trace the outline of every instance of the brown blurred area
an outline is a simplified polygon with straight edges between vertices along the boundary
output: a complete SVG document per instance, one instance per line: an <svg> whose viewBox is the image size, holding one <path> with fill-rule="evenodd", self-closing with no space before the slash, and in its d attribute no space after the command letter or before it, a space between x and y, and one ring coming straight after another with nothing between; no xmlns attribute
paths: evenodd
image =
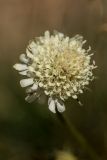
<svg viewBox="0 0 107 160"><path fill-rule="evenodd" d="M0 0L0 160L37 160L54 159L54 152L58 149L62 149L66 146L70 148L72 152L74 152L78 159L86 160L90 159L87 155L74 141L70 142L65 132L62 134L62 129L55 116L48 109L47 104L43 105L39 105L38 103L28 104L24 101L25 92L19 85L20 76L16 73L12 67L18 60L19 55L25 52L25 49L30 39L43 34L45 30L51 30L49 31L57 30L64 33L69 36L73 36L76 34L82 34L87 41L89 46L90 44L94 53L94 58L98 67L95 74L97 78L90 86L92 92L85 92L80 98L84 105L82 108L77 103L72 100L68 100L66 104L67 108L65 114L68 114L69 117L75 125L77 129L81 131L84 136L103 160L107 160L107 87L107 0Z"/></svg>

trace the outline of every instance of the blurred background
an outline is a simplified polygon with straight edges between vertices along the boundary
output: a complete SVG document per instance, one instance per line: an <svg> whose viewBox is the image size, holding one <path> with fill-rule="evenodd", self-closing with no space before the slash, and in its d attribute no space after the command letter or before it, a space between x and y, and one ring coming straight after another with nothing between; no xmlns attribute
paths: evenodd
<svg viewBox="0 0 107 160"><path fill-rule="evenodd" d="M55 114L51 113L48 109L47 103L43 104L40 104L36 102L29 104L24 100L25 96L25 90L20 87L19 83L20 77L16 71L12 67L18 60L20 54L25 52L26 47L28 44L29 40L37 36L43 35L45 30L51 30L49 31L57 30L64 33L69 36L73 36L76 34L82 34L86 40L87 38L88 45L92 45L92 52L94 52L94 58L98 67L95 72L97 78L90 86L90 91L84 93L80 98L80 99L84 105L82 107L78 105L79 104L70 98L66 103L66 112L64 113L75 126L82 134L86 138L88 142L101 158L101 160L107 160L107 0L0 0L0 160L64 160L82 160L92 160L87 154L78 144L73 138L69 136L67 132L60 123Z"/></svg>

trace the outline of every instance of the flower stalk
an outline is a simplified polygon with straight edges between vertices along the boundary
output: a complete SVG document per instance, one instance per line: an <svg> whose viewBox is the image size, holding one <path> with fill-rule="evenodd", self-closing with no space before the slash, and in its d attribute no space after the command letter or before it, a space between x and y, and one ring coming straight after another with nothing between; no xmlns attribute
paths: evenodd
<svg viewBox="0 0 107 160"><path fill-rule="evenodd" d="M58 112L56 113L57 117L60 121L61 123L64 127L70 134L71 138L73 135L74 138L78 143L84 150L85 151L86 151L92 160L102 160L100 158L94 150L88 143L86 139L84 137L75 127L72 123L72 122L68 120L68 119L65 115L60 113L61 112L56 111Z"/></svg>

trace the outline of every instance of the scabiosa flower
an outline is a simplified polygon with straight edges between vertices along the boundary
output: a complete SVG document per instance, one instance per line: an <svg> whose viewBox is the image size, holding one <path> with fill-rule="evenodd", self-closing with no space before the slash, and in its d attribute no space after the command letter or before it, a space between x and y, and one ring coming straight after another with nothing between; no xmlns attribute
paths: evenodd
<svg viewBox="0 0 107 160"><path fill-rule="evenodd" d="M26 50L26 54L21 54L20 57L21 64L16 64L15 63L14 68L19 71L19 74L23 75L28 78L21 79L20 83L21 87L27 87L26 91L28 95L25 99L26 101L31 102L41 96L43 93L48 96L48 106L50 110L54 113L56 113L56 108L59 112L63 112L65 109L64 101L70 97L74 98L80 102L78 99L78 95L83 92L84 89L88 83L94 79L93 73L93 69L96 68L95 63L95 61L91 62L91 58L92 54L89 54L90 48L90 46L87 50L83 48L83 46L86 42L86 40L83 40L83 36L77 35L72 38L67 37L69 36L64 36L64 34L63 33L55 32L51 36L49 31L44 32L44 36L38 37L31 41L30 42Z"/></svg>

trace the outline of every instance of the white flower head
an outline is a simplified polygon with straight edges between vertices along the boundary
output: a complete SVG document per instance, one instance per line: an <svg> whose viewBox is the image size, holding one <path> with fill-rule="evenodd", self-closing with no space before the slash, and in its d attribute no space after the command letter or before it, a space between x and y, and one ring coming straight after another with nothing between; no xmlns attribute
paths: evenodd
<svg viewBox="0 0 107 160"><path fill-rule="evenodd" d="M83 46L86 42L83 38L82 36L78 35L72 38L67 37L69 36L64 36L64 34L63 33L55 32L51 36L49 31L44 32L44 36L38 37L31 41L28 46L26 50L26 54L21 54L20 58L21 64L16 64L15 63L14 68L20 72L18 73L27 77L25 80L25 78L20 81L21 86L24 87L28 87L26 91L28 95L25 99L29 102L31 102L41 96L43 93L49 97L48 103L49 109L54 113L56 113L56 110L62 113L65 109L64 103L63 102L70 97L71 97L78 100L78 95L83 92L85 87L94 79L93 70L95 67L96 69L95 61L91 62L91 58L92 54L89 54L90 48L90 46L87 50L83 48ZM78 102L81 104L79 101Z"/></svg>

